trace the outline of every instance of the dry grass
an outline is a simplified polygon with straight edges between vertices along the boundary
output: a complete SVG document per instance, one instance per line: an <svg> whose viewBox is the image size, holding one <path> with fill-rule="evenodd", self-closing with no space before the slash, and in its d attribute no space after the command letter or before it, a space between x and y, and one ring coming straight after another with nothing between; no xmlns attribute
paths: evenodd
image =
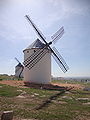
<svg viewBox="0 0 90 120"><path fill-rule="evenodd" d="M84 103L89 103L90 101L90 92L88 91L83 91L82 89L84 85L77 84L66 84L54 83L64 87L69 86L73 86L74 88L74 89L68 92L63 92L62 94L58 94L62 91L52 90L43 90L31 88L25 87L23 81L14 81L11 80L7 81L0 81L0 116L2 112L6 110L13 110L14 112L14 119L17 120L24 119L28 119L47 120L89 120L90 118L90 105ZM51 99L50 98L52 98L50 102L50 103L38 110L35 109L47 101ZM80 98L88 98L87 100L79 99ZM52 97L56 95L59 95L55 97Z"/></svg>

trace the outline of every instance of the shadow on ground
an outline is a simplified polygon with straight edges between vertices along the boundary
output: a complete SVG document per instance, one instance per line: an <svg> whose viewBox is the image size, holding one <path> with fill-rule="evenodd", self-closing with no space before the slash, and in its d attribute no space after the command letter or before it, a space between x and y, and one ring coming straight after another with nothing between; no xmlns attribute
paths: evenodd
<svg viewBox="0 0 90 120"><path fill-rule="evenodd" d="M47 106L49 105L47 104L49 104L53 101L51 100L56 100L59 96L63 94L67 91L69 91L74 88L68 88L66 89L67 88L63 89L61 92L60 90L58 94L57 92L55 95L50 96L47 100L43 101L43 103L34 109L39 110Z"/></svg>

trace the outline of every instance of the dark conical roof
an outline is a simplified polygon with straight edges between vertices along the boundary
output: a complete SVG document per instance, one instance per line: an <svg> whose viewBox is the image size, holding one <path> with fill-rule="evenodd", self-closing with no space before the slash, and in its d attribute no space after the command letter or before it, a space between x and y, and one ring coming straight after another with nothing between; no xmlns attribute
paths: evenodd
<svg viewBox="0 0 90 120"><path fill-rule="evenodd" d="M16 64L16 67L22 67L22 64L20 63L19 62L17 66Z"/></svg>
<svg viewBox="0 0 90 120"><path fill-rule="evenodd" d="M27 49L38 48L42 48L46 45L39 40L40 39L36 39L33 43L26 48Z"/></svg>

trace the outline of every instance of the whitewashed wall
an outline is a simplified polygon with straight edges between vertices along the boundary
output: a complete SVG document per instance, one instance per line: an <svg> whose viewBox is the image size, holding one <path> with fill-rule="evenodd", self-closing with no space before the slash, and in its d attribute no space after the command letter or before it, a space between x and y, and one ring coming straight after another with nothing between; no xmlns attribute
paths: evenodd
<svg viewBox="0 0 90 120"><path fill-rule="evenodd" d="M22 70L22 67L16 66L15 69L15 76L18 77L19 77L19 74L20 76L20 77L23 77L23 72L21 73ZM20 73L22 74L20 75L20 74Z"/></svg>
<svg viewBox="0 0 90 120"><path fill-rule="evenodd" d="M31 67L30 71L26 66L24 69L24 81L27 82L32 82L37 83L48 84L51 80L51 52L50 51L47 53L46 54L32 69ZM24 50L24 60L28 58L34 51L35 50L39 49L37 48L34 49L33 47L33 49L29 50L31 49L27 50Z"/></svg>

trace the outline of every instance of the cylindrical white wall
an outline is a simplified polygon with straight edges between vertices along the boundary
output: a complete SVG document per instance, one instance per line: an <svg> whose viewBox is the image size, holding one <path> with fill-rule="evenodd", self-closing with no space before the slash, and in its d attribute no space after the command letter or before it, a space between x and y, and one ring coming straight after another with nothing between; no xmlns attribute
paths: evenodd
<svg viewBox="0 0 90 120"><path fill-rule="evenodd" d="M22 67L18 66L15 67L15 75L16 77L23 77ZM20 75L20 73L22 74ZM22 73L21 72L22 72ZM20 76L19 75L20 75Z"/></svg>
<svg viewBox="0 0 90 120"><path fill-rule="evenodd" d="M36 65L32 68L29 70L26 66L24 69L24 81L28 83L28 82L35 83L46 84L50 83L51 79L51 53L50 50L47 54L46 52L46 55L42 58L41 59L37 64L36 62ZM38 49L42 49L40 48L31 48L33 49L28 49L24 50L24 60L25 60L33 53L35 53L33 52L37 50Z"/></svg>

